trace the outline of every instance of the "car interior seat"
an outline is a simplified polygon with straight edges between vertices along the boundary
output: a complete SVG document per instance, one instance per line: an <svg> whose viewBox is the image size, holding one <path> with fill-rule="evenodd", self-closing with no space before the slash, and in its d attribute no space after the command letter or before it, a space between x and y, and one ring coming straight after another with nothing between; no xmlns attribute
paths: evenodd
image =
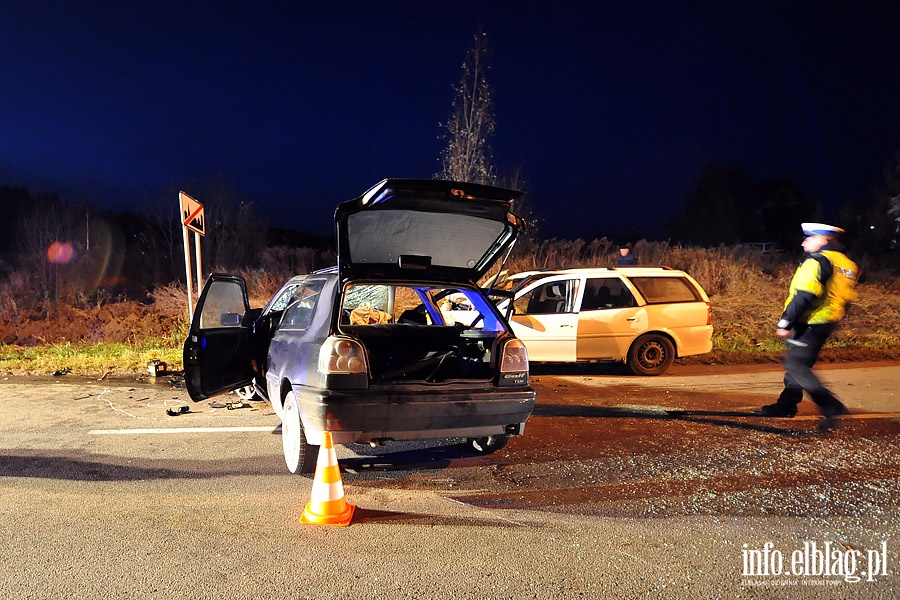
<svg viewBox="0 0 900 600"><path fill-rule="evenodd" d="M540 293L532 296L528 303L527 312L534 314L548 314L564 312L566 303L564 283L558 282L550 285L539 288Z"/></svg>
<svg viewBox="0 0 900 600"><path fill-rule="evenodd" d="M398 317L398 323L425 325L427 324L427 317L424 310L411 309L407 309Z"/></svg>
<svg viewBox="0 0 900 600"><path fill-rule="evenodd" d="M544 308L544 313L561 313L565 311L565 291L562 282L558 282L551 285L548 291L548 298Z"/></svg>
<svg viewBox="0 0 900 600"><path fill-rule="evenodd" d="M612 293L609 287L605 286L596 289L596 297L593 306L600 308L608 308L613 306L613 300Z"/></svg>

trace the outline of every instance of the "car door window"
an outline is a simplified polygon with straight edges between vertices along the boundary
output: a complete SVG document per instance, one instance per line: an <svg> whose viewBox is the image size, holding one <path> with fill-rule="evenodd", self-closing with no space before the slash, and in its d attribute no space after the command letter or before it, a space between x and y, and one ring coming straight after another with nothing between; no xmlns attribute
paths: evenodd
<svg viewBox="0 0 900 600"><path fill-rule="evenodd" d="M284 314L281 325L282 329L305 329L310 323L317 302L325 281L318 280L304 283L296 288L293 293Z"/></svg>
<svg viewBox="0 0 900 600"><path fill-rule="evenodd" d="M514 305L516 314L558 314L572 311L572 298L575 287L573 280L561 280L546 283L538 286L516 299Z"/></svg>
<svg viewBox="0 0 900 600"><path fill-rule="evenodd" d="M272 313L282 311L288 306L294 297L294 293L299 285L295 284L287 287L272 301L267 312Z"/></svg>
<svg viewBox="0 0 900 600"><path fill-rule="evenodd" d="M630 307L635 306L634 296L619 278L592 278L587 280L581 306L581 311Z"/></svg>
<svg viewBox="0 0 900 600"><path fill-rule="evenodd" d="M241 287L229 281L213 281L210 285L200 317L199 329L211 329L235 327L241 327L246 307Z"/></svg>

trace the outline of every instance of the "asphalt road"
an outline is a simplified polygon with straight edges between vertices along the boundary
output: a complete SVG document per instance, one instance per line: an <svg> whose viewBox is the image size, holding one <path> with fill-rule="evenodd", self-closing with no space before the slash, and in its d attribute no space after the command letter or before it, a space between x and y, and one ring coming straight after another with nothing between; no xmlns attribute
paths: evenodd
<svg viewBox="0 0 900 600"><path fill-rule="evenodd" d="M349 528L302 525L298 518L310 496L313 478L290 475L282 463L277 417L260 402L233 410L191 403L176 377L155 383L76 380L72 378L0 380L0 597L7 598L656 598L897 598L900 567L900 399L896 391L900 364L821 370L821 374L854 412L835 430L822 430L814 406L805 401L796 419L765 419L752 413L778 393L781 375L776 366L767 369L679 368L659 378L637 378L584 370L534 370L539 405L523 436L489 457L465 456L452 443L338 447L346 499L358 506ZM165 409L189 404L191 412L171 417Z"/></svg>

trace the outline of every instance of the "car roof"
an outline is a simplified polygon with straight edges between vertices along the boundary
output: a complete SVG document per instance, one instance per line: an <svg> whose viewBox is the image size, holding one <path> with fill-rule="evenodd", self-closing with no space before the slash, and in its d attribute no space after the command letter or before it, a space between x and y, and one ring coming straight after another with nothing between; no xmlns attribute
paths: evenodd
<svg viewBox="0 0 900 600"><path fill-rule="evenodd" d="M578 267L554 269L539 270L520 272L510 275L506 278L515 280L540 276L571 275L585 276L596 275L608 275L619 273L626 275L680 275L686 272L677 270L667 266L628 266L624 267Z"/></svg>

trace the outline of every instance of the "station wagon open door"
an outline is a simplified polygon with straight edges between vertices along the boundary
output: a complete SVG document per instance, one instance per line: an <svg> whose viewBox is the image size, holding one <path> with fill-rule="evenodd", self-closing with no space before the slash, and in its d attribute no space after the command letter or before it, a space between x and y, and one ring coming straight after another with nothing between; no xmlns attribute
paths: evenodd
<svg viewBox="0 0 900 600"><path fill-rule="evenodd" d="M253 380L251 367L254 351L254 344L246 284L242 277L222 274L211 274L201 293L184 347L183 357L186 387L192 400L198 401L248 385Z"/></svg>
<svg viewBox="0 0 900 600"><path fill-rule="evenodd" d="M509 320L514 332L525 344L528 350L529 358L532 362L574 362L577 358L576 352L577 348L578 315L575 311L575 300L577 292L577 279L557 277L532 283L516 294L513 304L514 312Z"/></svg>

